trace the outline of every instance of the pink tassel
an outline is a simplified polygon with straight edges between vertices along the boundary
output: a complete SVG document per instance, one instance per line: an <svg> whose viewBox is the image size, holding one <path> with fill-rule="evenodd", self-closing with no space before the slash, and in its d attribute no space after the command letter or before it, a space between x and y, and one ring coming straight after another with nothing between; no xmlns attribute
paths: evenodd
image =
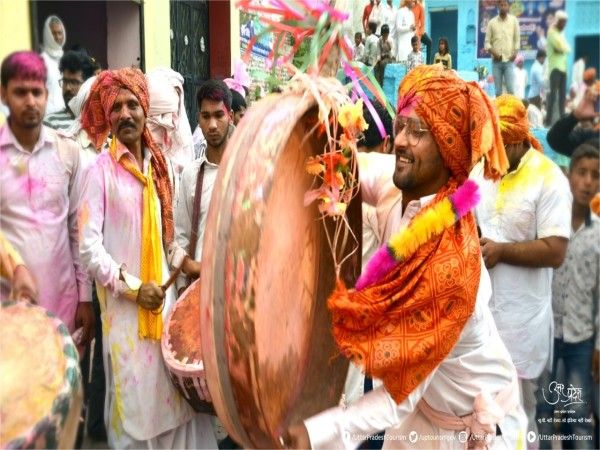
<svg viewBox="0 0 600 450"><path fill-rule="evenodd" d="M475 181L468 179L450 196L450 200L453 206L455 213L459 219L466 215L470 211L479 203L480 199L479 187Z"/></svg>
<svg viewBox="0 0 600 450"><path fill-rule="evenodd" d="M398 261L395 259L386 245L384 245L378 249L376 253L372 256L355 286L356 290L361 290L372 285L383 277L397 265Z"/></svg>

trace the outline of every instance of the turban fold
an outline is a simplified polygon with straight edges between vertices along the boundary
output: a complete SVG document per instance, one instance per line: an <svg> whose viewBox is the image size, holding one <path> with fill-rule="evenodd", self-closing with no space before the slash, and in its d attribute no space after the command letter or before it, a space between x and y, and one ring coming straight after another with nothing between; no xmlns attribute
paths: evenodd
<svg viewBox="0 0 600 450"><path fill-rule="evenodd" d="M91 88L89 96L81 114L81 124L98 150L105 143L111 129L109 118L112 107L121 89L126 89L135 94L147 118L149 107L149 97L147 85L144 75L139 69L124 68L118 70L108 71L102 71L97 77ZM142 136L143 143L152 154L152 173L161 206L163 240L167 249L173 241L174 233L172 202L172 192L167 163L162 153L153 140L149 129L145 126Z"/></svg>
<svg viewBox="0 0 600 450"><path fill-rule="evenodd" d="M487 96L476 82L465 82L451 71L445 70L438 65L422 65L409 72L400 85L398 97L398 114L407 115L414 111L425 122L432 133L439 147L442 159L453 176L460 182L467 178L474 165L483 157L485 161L485 174L487 178L498 179L505 173L509 166L498 127L496 110Z"/></svg>
<svg viewBox="0 0 600 450"><path fill-rule="evenodd" d="M522 101L518 98L509 94L503 94L495 99L495 103L498 110L501 134L504 144L517 144L525 141L529 141L530 145L542 153L543 149L539 142L530 132L529 124L527 115L527 111Z"/></svg>

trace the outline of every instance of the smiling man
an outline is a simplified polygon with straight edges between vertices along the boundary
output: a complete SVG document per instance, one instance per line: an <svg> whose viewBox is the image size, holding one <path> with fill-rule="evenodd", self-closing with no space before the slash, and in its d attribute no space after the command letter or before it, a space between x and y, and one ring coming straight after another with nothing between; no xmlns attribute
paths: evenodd
<svg viewBox="0 0 600 450"><path fill-rule="evenodd" d="M524 429L524 416L518 402L517 375L509 355L497 332L487 304L491 295L491 283L481 256L474 215L468 211L463 217L424 242L399 262L387 265L386 274L357 290L339 291L328 300L333 322L333 333L340 349L369 375L382 380L383 384L344 409L335 407L292 427L282 442L295 448L357 448L365 437L385 429L384 448L445 448L448 443L454 448L470 439L469 448L515 449ZM464 184L475 161L485 158L486 176L498 178L507 168L493 106L476 83L467 83L438 65L421 65L412 70L400 84L394 135L395 165L393 156L373 153L360 156L360 178L363 200L381 208L392 183L402 191L402 201L390 204L383 240L391 244L390 237L407 227L418 236L418 223Z"/></svg>
<svg viewBox="0 0 600 450"><path fill-rule="evenodd" d="M0 128L0 228L7 239L18 251L35 278L39 289L39 304L58 316L67 326L71 333L83 326L83 344L89 343L93 334L94 317L91 305L91 285L79 260L77 218L81 179L80 153L76 142L58 135L54 130L44 126L42 122L48 98L48 93L45 85L47 72L42 58L34 52L23 51L10 54L1 64L1 101L9 108L10 114L7 123Z"/></svg>
<svg viewBox="0 0 600 450"><path fill-rule="evenodd" d="M163 365L160 346L163 321L176 300L175 290L161 287L169 277L166 254L174 239L172 212L172 194L168 165L146 126L149 98L145 77L140 70L127 68L116 71L103 71L95 81L82 114L82 125L99 149L110 131L113 137L109 149L99 156L87 177L79 220L83 236L80 246L81 256L90 276L95 279L102 312L103 328L103 352L108 394L105 413L109 447L116 448L214 448L216 443L210 422L206 417L196 415L172 385Z"/></svg>

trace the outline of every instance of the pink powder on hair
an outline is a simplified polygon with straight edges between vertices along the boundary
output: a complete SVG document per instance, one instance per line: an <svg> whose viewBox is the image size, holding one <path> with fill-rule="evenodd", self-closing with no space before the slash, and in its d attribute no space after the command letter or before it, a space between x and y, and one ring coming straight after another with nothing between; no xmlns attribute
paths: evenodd
<svg viewBox="0 0 600 450"><path fill-rule="evenodd" d="M42 57L36 53L31 51L19 51L9 55L3 63L3 69L5 69L5 65L7 65L8 79L4 80L7 84L9 79L36 80L46 82L47 76L47 71L46 66Z"/></svg>

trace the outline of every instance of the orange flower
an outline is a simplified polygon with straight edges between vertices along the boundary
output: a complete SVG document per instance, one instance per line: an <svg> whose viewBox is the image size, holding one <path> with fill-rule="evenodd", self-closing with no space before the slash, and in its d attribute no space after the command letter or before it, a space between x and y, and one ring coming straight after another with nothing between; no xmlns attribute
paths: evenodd
<svg viewBox="0 0 600 450"><path fill-rule="evenodd" d="M319 157L310 157L307 159L306 166L306 172L312 175L318 175L322 173L325 169L325 164L324 166L321 162L321 158Z"/></svg>
<svg viewBox="0 0 600 450"><path fill-rule="evenodd" d="M592 199L590 203L590 207L593 213L597 215L600 215L600 193L597 193Z"/></svg>
<svg viewBox="0 0 600 450"><path fill-rule="evenodd" d="M338 114L338 122L343 128L350 131L351 133L356 134L367 129L368 125L363 116L363 102L361 98L354 104L346 104L341 107Z"/></svg>

